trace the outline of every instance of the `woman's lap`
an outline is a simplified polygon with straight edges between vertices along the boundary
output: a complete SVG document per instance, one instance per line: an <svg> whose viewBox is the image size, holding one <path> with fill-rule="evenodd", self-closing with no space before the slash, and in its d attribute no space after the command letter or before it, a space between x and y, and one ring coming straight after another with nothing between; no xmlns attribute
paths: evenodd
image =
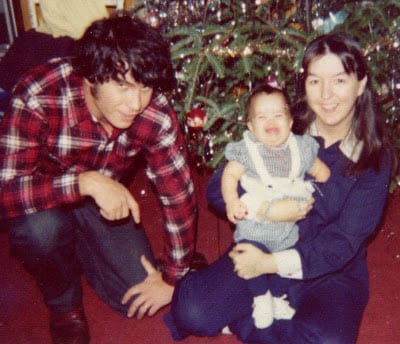
<svg viewBox="0 0 400 344"><path fill-rule="evenodd" d="M328 278L310 283L300 283L289 290L289 300L296 309L296 315L290 320L277 320L268 328L259 330L254 327L251 316L247 316L230 324L231 329L243 342L256 343L292 343L300 344L304 343L333 344L348 344L355 343L362 314L367 302L367 288L353 285L351 279L346 279L345 285L342 278L336 276L332 278Z"/></svg>
<svg viewBox="0 0 400 344"><path fill-rule="evenodd" d="M172 302L171 312L167 317L167 323L171 330L175 339L183 338L187 335L192 334L211 336L216 335L229 323L243 314L251 311L252 297L250 292L246 287L246 281L238 277L233 270L233 265L227 253L218 260L205 269L197 272L190 273L179 282L176 288ZM170 327L177 329L180 335L174 336L174 329Z"/></svg>
<svg viewBox="0 0 400 344"><path fill-rule="evenodd" d="M226 254L208 268L202 271L190 274L177 286L171 309L171 313L167 315L166 321L175 339L181 339L190 334L209 336L217 335L226 324L243 342L256 343L336 343L351 343L355 342L362 313L366 305L368 294L367 285L353 278L347 278L346 274L327 277L311 282L295 281L287 292L290 303L296 310L295 316L290 320L277 320L269 327L265 329L255 329L252 313L253 296L248 287L248 281L237 277L233 270L233 266L229 257ZM275 277L268 282L278 282L283 279ZM285 278L283 285L287 283Z"/></svg>

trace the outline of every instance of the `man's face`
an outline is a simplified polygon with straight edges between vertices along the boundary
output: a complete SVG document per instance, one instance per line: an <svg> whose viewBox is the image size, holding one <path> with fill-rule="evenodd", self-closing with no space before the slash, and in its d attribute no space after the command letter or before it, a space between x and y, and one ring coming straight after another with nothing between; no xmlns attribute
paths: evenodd
<svg viewBox="0 0 400 344"><path fill-rule="evenodd" d="M85 98L89 109L92 114L103 126L110 135L113 128L125 129L131 126L136 116L143 112L150 102L153 94L153 89L137 82L132 76L126 73L125 78L119 81L110 80L102 84L92 84L86 80L85 83Z"/></svg>

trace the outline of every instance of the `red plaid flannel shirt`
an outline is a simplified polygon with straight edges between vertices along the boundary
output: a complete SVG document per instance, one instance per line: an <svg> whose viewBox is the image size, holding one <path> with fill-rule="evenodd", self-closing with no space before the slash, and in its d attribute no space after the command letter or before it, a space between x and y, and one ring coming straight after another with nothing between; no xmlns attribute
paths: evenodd
<svg viewBox="0 0 400 344"><path fill-rule="evenodd" d="M15 89L11 105L0 124L0 204L2 217L10 218L76 202L82 199L78 185L78 175L84 171L95 170L116 180L126 176L132 167L134 157L141 151L147 162L147 174L156 187L162 204L166 222L165 226L168 240L164 257L165 268L164 279L172 284L186 273L193 250L196 203L193 186L186 158L186 150L180 132L176 116L163 95L155 93L149 107L135 119L134 123L129 129L123 130L115 129L111 137L107 136L103 127L93 119L86 106L83 94L83 79L74 74L70 62L65 59L58 59L37 68L21 80Z"/></svg>

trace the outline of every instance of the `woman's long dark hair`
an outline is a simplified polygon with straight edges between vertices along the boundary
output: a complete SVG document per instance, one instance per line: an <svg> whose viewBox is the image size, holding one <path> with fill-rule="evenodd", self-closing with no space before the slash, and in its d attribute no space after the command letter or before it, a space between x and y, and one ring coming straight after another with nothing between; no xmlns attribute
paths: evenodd
<svg viewBox="0 0 400 344"><path fill-rule="evenodd" d="M381 155L384 149L389 149L393 154L393 149L383 122L377 108L375 95L372 90L368 67L362 51L358 43L349 35L342 33L333 33L320 36L313 40L307 47L304 54L302 66L303 70L300 101L295 107L294 112L296 115L293 130L298 133L304 133L314 120L316 115L307 104L305 94L305 81L308 75L309 64L317 57L322 56L330 53L336 55L341 61L346 73L355 75L360 82L364 77L368 77L364 92L356 98L355 109L352 125L352 129L357 139L363 142L363 147L360 157L358 161L350 164L346 171L347 174L356 175L371 167L379 171L381 160Z"/></svg>

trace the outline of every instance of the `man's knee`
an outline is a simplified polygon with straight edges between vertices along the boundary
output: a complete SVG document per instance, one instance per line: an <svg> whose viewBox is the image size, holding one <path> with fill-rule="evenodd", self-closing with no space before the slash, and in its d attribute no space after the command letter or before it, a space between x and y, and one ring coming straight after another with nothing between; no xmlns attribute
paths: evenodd
<svg viewBox="0 0 400 344"><path fill-rule="evenodd" d="M55 250L60 245L66 244L71 240L74 220L68 213L62 210L55 209L51 209L9 220L8 222L10 241L11 246L13 251L26 250L34 251L37 254L44 255Z"/></svg>

